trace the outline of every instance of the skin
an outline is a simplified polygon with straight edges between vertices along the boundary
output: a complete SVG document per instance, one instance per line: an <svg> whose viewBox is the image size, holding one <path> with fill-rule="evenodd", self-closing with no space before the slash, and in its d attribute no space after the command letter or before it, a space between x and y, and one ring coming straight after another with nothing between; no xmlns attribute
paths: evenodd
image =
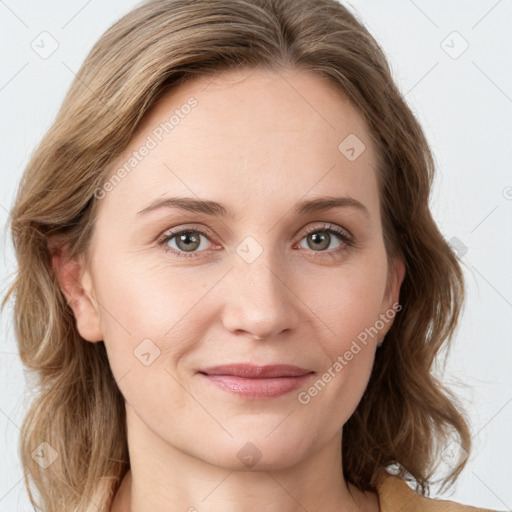
<svg viewBox="0 0 512 512"><path fill-rule="evenodd" d="M317 74L291 68L277 74L259 70L243 70L194 79L171 91L145 115L126 151L117 159L113 169L122 166L153 130L193 95L199 103L114 189L101 198L90 251L91 260L54 257L54 267L62 289L74 312L80 336L92 343L104 340L113 374L125 399L131 468L116 495L112 511L257 511L379 511L377 494L362 492L344 480L341 469L342 428L359 403L371 374L377 344L393 324L390 320L308 404L299 403L296 391L268 400L247 400L210 386L196 373L200 368L233 362L260 364L288 363L312 370L320 377L359 335L397 302L405 268L401 259L388 262L383 241L375 167L376 154L364 119L338 91ZM224 218L166 207L137 217L136 213L162 196L185 196L221 202L234 216ZM295 202L325 195L350 196L368 208L368 217L355 208L339 208L300 216L292 212ZM158 246L157 238L173 227L211 230L212 236L196 234L202 241L190 258L180 258L165 248L188 254L176 238ZM321 249L308 239L306 229L316 227L320 235L329 224L349 230L357 245L350 247L334 233ZM367 148L352 162L337 147L350 134L356 134ZM134 356L134 351L148 337L161 353L148 367ZM250 235L263 251L249 264L235 249ZM246 467L236 454L250 441L262 456L254 467Z"/></svg>

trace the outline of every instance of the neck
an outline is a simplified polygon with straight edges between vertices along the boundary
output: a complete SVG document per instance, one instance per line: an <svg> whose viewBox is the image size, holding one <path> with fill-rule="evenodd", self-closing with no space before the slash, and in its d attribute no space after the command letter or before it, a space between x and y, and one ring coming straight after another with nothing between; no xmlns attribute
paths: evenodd
<svg viewBox="0 0 512 512"><path fill-rule="evenodd" d="M302 458L297 463L284 467L253 470L234 468L228 463L223 467L209 463L173 447L148 431L134 433L140 428L146 428L142 424L136 425L132 423L132 436L128 435L131 468L126 474L114 500L111 512L167 512L171 509L193 512L212 512L221 509L225 512L245 511L254 512L264 509L268 512L294 512L306 510L322 510L326 512L379 512L378 496L374 493L363 492L343 479L341 459L341 433L327 444Z"/></svg>

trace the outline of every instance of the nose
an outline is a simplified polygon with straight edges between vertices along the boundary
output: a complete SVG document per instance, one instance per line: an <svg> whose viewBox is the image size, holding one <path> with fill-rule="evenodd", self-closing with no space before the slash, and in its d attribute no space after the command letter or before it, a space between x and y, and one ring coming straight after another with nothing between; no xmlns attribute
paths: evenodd
<svg viewBox="0 0 512 512"><path fill-rule="evenodd" d="M292 332L296 330L301 316L300 306L302 303L296 295L292 275L289 270L284 270L262 254L258 260L249 264L243 261L238 262L226 278L223 293L224 297L223 324L227 330L237 335L246 335L258 340L274 338L285 332Z"/></svg>

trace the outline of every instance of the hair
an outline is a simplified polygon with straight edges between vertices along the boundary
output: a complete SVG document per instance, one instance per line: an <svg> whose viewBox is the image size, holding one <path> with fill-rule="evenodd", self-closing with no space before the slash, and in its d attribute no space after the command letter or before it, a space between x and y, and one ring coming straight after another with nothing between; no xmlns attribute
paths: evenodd
<svg viewBox="0 0 512 512"><path fill-rule="evenodd" d="M50 129L34 152L21 178L9 225L18 266L1 307L14 295L14 328L21 360L37 380L20 435L20 451L30 503L44 511L107 511L129 465L124 400L113 376L103 342L87 343L77 331L74 316L52 272L50 236L57 234L71 257L88 254L98 201L94 192L106 182L113 161L126 147L143 116L167 91L192 78L241 68L280 71L291 68L313 72L339 90L366 120L378 156L377 172L383 235L388 261L397 256L403 259L406 271L400 291L401 313L397 315L381 348L376 351L373 371L360 403L343 428L342 461L344 478L362 490L375 490L375 476L381 468L396 468L395 474L416 483L416 492L427 495L443 449L455 438L462 449L459 459L452 461L442 483L451 487L468 460L461 454L470 452L471 438L467 414L456 396L435 376L435 364L442 348L449 349L465 298L465 286L459 260L441 234L429 210L429 197L434 175L434 160L421 126L399 92L382 49L355 14L334 0L151 0L137 6L112 25L95 44L79 70ZM45 440L59 456L46 470L36 463L31 454ZM39 493L40 504L31 492L31 480Z"/></svg>

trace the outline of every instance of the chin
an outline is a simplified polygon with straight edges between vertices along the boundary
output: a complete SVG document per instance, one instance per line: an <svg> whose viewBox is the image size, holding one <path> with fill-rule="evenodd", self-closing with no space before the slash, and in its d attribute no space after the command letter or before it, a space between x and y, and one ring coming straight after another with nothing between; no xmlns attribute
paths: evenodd
<svg viewBox="0 0 512 512"><path fill-rule="evenodd" d="M294 440L285 434L279 435L269 434L267 430L262 436L252 436L248 435L238 436L221 446L217 441L210 442L210 446L206 448L199 458L215 466L234 471L264 471L284 469L291 467L302 459L305 455L305 448L303 439ZM211 451L214 446L216 451Z"/></svg>

